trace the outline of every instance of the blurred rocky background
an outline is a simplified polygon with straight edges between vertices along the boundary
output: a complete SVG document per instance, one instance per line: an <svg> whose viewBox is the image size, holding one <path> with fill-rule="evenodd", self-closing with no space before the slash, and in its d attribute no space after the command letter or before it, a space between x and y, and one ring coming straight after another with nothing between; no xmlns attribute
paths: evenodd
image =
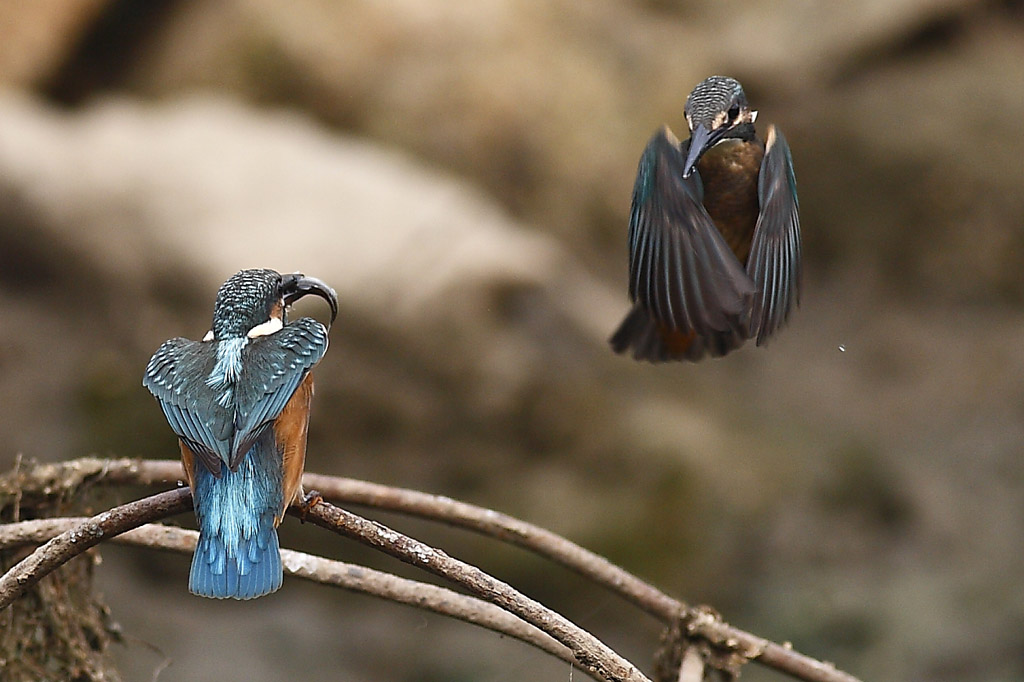
<svg viewBox="0 0 1024 682"><path fill-rule="evenodd" d="M0 3L0 462L98 455L175 457L175 442L140 379L146 360L164 338L205 334L218 283L243 266L305 271L333 283L344 305L319 374L307 468L441 493L505 511L569 536L689 602L713 604L734 624L829 660L867 680L1018 680L1024 678L1024 54L1024 4L1018 0L868 0L860 3L562 0L404 0L388 3L317 0L40 0ZM683 135L682 103L695 82L714 72L738 77L764 122L780 125L794 149L807 260L803 307L771 345L696 365L644 366L611 354L605 340L627 307L625 233L635 165L648 136L665 121ZM566 680L572 672L522 645L406 608L292 581L257 603L214 603L186 594L187 558L109 547L97 574L125 640L116 652L126 679L190 679L494 680ZM485 567L592 630L641 666L649 666L660 628L644 614L540 560L465 534L386 516L391 523ZM282 544L409 573L361 549L288 521ZM751 666L745 679L779 679Z"/></svg>

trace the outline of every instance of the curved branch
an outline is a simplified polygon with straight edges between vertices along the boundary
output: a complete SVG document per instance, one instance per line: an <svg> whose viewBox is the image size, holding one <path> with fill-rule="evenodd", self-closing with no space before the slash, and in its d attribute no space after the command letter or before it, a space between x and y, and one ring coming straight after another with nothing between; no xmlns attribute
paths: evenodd
<svg viewBox="0 0 1024 682"><path fill-rule="evenodd" d="M609 589L658 619L668 621L678 617L686 606L608 560L548 530L502 513L446 497L340 477L306 474L303 478L304 488L317 490L326 498L346 503L362 505L434 520L496 538L543 556Z"/></svg>
<svg viewBox="0 0 1024 682"><path fill-rule="evenodd" d="M294 504L289 513L384 552L404 562L461 585L476 595L514 614L551 635L571 650L580 664L603 679L619 682L651 682L641 672L595 637L559 614L520 593L510 586L475 567L453 558L441 551L395 531L379 523L365 519L325 501L306 509Z"/></svg>
<svg viewBox="0 0 1024 682"><path fill-rule="evenodd" d="M191 495L187 487L165 492L119 506L95 516L51 539L0 577L0 611L6 607L42 578L75 556L103 541L140 525L189 510L191 506Z"/></svg>
<svg viewBox="0 0 1024 682"><path fill-rule="evenodd" d="M347 478L307 473L302 477L305 490L317 490L325 499L337 503L356 504L438 521L452 526L466 529L510 543L549 559L609 589L663 622L672 622L684 613L687 606L606 559L550 531L502 513L446 497ZM180 463L176 461L122 459L106 461L102 476L111 482L140 483L166 483L179 481L184 477Z"/></svg>
<svg viewBox="0 0 1024 682"><path fill-rule="evenodd" d="M748 652L751 660L808 682L859 682L856 678L825 663L732 626L719 619L695 618L700 611L667 595L603 558L549 531L500 513L444 497L345 478L306 473L302 480L306 489L316 489L332 501L369 506L425 518L472 530L516 545L546 557L610 589L663 622L670 624L682 619L691 623L691 636L703 638L720 646L730 646ZM18 473L22 486L37 492L52 492L61 482L71 480L76 485L86 481L113 483L154 484L182 481L183 474L180 463L172 460L151 460L82 458L59 464L40 465Z"/></svg>
<svg viewBox="0 0 1024 682"><path fill-rule="evenodd" d="M535 626L569 648L576 660L590 674L612 682L650 682L636 668L597 639L560 615L527 598L506 584L474 567L452 558L442 552L385 527L323 502L308 509L296 504L289 508L289 513L361 542L437 575L463 585L484 599ZM38 581L67 561L102 541L169 515L186 511L192 502L188 488L179 488L119 506L95 516L52 538L0 577L0 611Z"/></svg>
<svg viewBox="0 0 1024 682"><path fill-rule="evenodd" d="M403 578L369 568L286 549L280 549L285 574L315 582L332 585L351 591L423 609L485 628L519 640L573 665L577 662L569 649L545 633L493 604L442 587ZM113 538L113 542L190 554L194 551L198 536L196 531L157 524L146 524ZM52 518L0 525L0 550L27 544L42 543L87 521L83 518Z"/></svg>

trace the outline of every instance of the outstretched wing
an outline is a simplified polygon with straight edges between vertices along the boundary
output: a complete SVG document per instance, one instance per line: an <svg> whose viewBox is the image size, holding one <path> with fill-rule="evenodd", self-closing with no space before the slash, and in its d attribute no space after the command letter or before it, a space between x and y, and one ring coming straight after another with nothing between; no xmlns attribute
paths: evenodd
<svg viewBox="0 0 1024 682"><path fill-rule="evenodd" d="M306 317L291 322L278 332L253 339L243 351L242 372L235 386L234 438L229 466L233 469L264 430L279 416L302 381L323 356L328 347L327 327L314 319Z"/></svg>
<svg viewBox="0 0 1024 682"><path fill-rule="evenodd" d="M702 337L737 329L743 314L749 306L754 285L721 235L703 206L703 189L697 173L683 179L685 151L668 128L664 127L652 137L641 158L633 193L629 234L630 258L630 297L641 304L664 327L685 332L694 331Z"/></svg>
<svg viewBox="0 0 1024 682"><path fill-rule="evenodd" d="M796 184L789 147L781 133L772 125L767 133L765 154L759 171L758 188L760 211L747 264L747 272L757 287L757 293L754 298L748 335L757 337L757 345L763 345L768 337L784 324L791 310L799 301L801 282L801 242Z"/></svg>
<svg viewBox="0 0 1024 682"><path fill-rule="evenodd" d="M230 458L233 430L231 406L218 403L219 393L213 390L206 382L216 362L215 344L201 343L182 338L175 338L165 342L150 359L144 375L143 384L157 399L172 429L214 474L219 476L222 462L227 463Z"/></svg>

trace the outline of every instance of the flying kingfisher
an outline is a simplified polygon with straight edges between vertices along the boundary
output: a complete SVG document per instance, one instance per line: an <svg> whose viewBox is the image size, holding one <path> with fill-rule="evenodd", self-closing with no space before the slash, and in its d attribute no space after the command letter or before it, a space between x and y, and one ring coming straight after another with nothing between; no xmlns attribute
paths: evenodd
<svg viewBox="0 0 1024 682"><path fill-rule="evenodd" d="M332 324L338 311L337 295L325 282L298 273L282 275L270 269L242 270L225 281L217 293L211 329L200 342L178 337L165 342L150 359L142 384L156 397L173 431L178 437L184 470L193 495L200 535L191 566L189 591L203 597L251 599L277 590L283 581L277 530L287 507L300 495L313 383L312 370L328 348L328 327L310 317L287 321L288 306L309 293L328 301Z"/></svg>
<svg viewBox="0 0 1024 682"><path fill-rule="evenodd" d="M765 141L757 139L754 126L758 112L751 110L739 81L714 75L699 83L687 98L684 113L690 132L689 140L681 144L666 125L652 137L641 158L633 191L629 230L629 293L633 306L610 340L613 350L644 361L699 360L706 355L722 356L754 337L759 347L784 324L792 308L799 303L801 280L801 245L796 184L789 147L780 131L769 125Z"/></svg>

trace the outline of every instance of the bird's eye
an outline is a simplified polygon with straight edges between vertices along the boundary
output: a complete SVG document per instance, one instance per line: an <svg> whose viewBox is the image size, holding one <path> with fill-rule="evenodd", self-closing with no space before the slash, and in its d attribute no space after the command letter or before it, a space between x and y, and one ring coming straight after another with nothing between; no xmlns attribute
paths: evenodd
<svg viewBox="0 0 1024 682"><path fill-rule="evenodd" d="M738 105L733 105L728 111L728 116L730 121L734 121L738 118L740 113L740 109Z"/></svg>

